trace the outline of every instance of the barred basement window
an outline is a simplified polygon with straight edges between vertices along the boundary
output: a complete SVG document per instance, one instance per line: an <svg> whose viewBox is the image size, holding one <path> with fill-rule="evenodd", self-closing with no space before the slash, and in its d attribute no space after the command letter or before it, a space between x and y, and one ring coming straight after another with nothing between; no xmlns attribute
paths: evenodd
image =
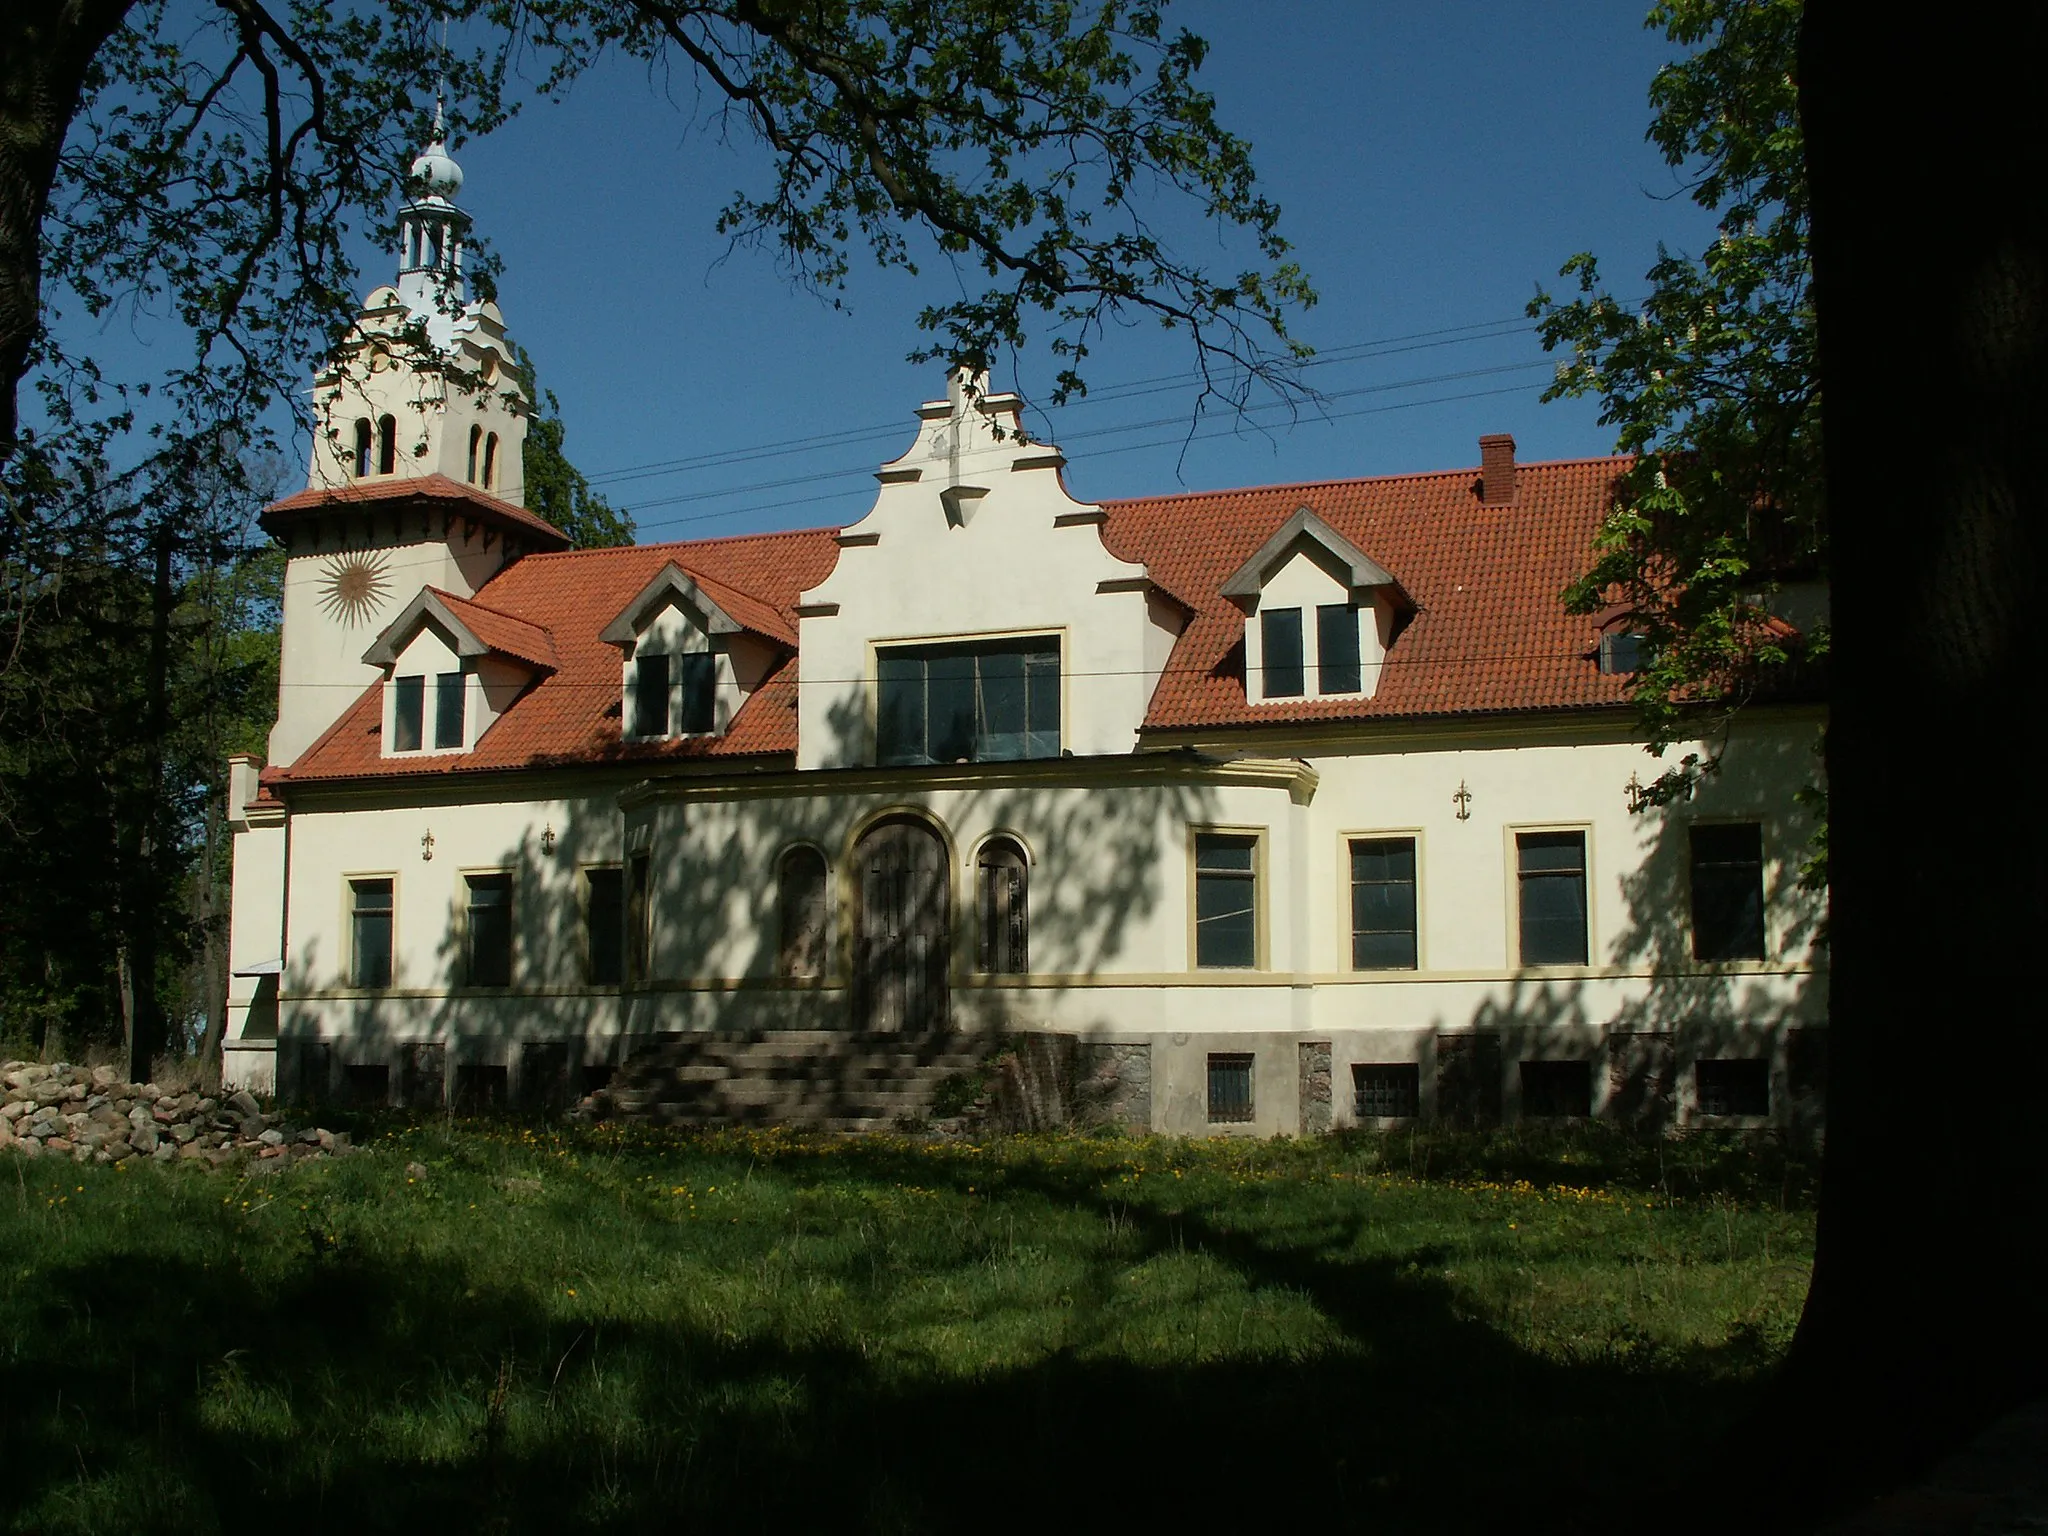
<svg viewBox="0 0 2048 1536"><path fill-rule="evenodd" d="M1019 975L1028 973L1028 864L1021 849L1008 838L991 839L981 850L977 863L977 908L979 920L978 970L984 974Z"/></svg>
<svg viewBox="0 0 2048 1536"><path fill-rule="evenodd" d="M437 750L458 749L463 746L465 734L465 674L458 672L437 674L436 683L436 715L434 745Z"/></svg>
<svg viewBox="0 0 2048 1536"><path fill-rule="evenodd" d="M468 875L464 947L466 984L478 987L509 987L512 968L512 879L508 873Z"/></svg>
<svg viewBox="0 0 2048 1536"><path fill-rule="evenodd" d="M617 985L621 981L624 955L624 884L622 871L616 867L598 867L585 870L586 975L591 984L598 985Z"/></svg>
<svg viewBox="0 0 2048 1536"><path fill-rule="evenodd" d="M1759 824L1693 825L1690 830L1691 884L1694 956L1701 961L1763 959L1766 953L1760 828Z"/></svg>
<svg viewBox="0 0 2048 1536"><path fill-rule="evenodd" d="M1413 969L1417 967L1415 839L1411 838L1357 839L1350 842L1352 915L1352 962L1354 970Z"/></svg>
<svg viewBox="0 0 2048 1536"><path fill-rule="evenodd" d="M504 1110L508 1101L508 1070L505 1065L470 1062L457 1064L455 1088L455 1107L458 1112L472 1114Z"/></svg>
<svg viewBox="0 0 2048 1536"><path fill-rule="evenodd" d="M424 718L424 690L425 680L423 675L401 675L393 680L394 697L392 750L399 752L417 751L422 747Z"/></svg>
<svg viewBox="0 0 2048 1536"><path fill-rule="evenodd" d="M1253 1091L1253 1056L1249 1053L1211 1053L1207 1059L1207 1118L1210 1123L1248 1123L1254 1120Z"/></svg>
<svg viewBox="0 0 2048 1536"><path fill-rule="evenodd" d="M1354 1113L1361 1120L1417 1117L1419 1110L1419 1066L1411 1064L1353 1064Z"/></svg>
<svg viewBox="0 0 2048 1536"><path fill-rule="evenodd" d="M387 988L392 981L393 915L393 881L388 878L351 880L351 941L350 986L362 988Z"/></svg>
<svg viewBox="0 0 2048 1536"><path fill-rule="evenodd" d="M1520 1062L1523 1117L1588 1117L1591 1112L1592 1078L1590 1062L1580 1060L1531 1060Z"/></svg>
<svg viewBox="0 0 2048 1536"><path fill-rule="evenodd" d="M1304 692L1303 615L1300 608L1262 610L1260 615L1263 677L1261 693L1264 698L1300 697Z"/></svg>
<svg viewBox="0 0 2048 1536"><path fill-rule="evenodd" d="M351 1063L344 1067L344 1078L347 1100L350 1105L363 1108L382 1108L388 1104L390 1089L390 1070L387 1064L361 1064Z"/></svg>
<svg viewBox="0 0 2048 1536"><path fill-rule="evenodd" d="M1764 1118L1770 1115L1769 1063L1762 1059L1715 1059L1698 1061L1695 1065L1695 1082L1698 1110L1701 1115Z"/></svg>

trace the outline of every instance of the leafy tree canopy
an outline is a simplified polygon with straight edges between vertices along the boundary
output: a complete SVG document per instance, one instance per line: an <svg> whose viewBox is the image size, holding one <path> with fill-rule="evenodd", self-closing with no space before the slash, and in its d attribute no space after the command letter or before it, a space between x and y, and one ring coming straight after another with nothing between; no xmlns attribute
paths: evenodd
<svg viewBox="0 0 2048 1536"><path fill-rule="evenodd" d="M534 403L521 453L526 506L568 534L576 548L615 547L634 543L636 528L629 512L612 507L607 499L592 489L586 477L568 460L564 448L566 430L555 394L540 389L532 358L521 348L516 368L527 399Z"/></svg>
<svg viewBox="0 0 2048 1536"><path fill-rule="evenodd" d="M1545 398L1594 396L1634 463L1599 534L1594 565L1565 594L1575 613L1615 611L1649 643L1634 693L1654 751L1716 728L1761 691L1788 685L1827 652L1826 619L1804 613L1797 629L1772 617L1789 589L1827 579L1827 541L1804 146L1797 111L1794 67L1803 0L1664 0L1647 19L1688 53L1654 77L1649 138L1682 177L1692 201L1716 216L1717 238L1698 258L1661 249L1641 306L1621 304L1608 290L1594 254L1576 254L1561 270L1578 288L1570 303L1540 293L1531 306L1546 348L1569 353ZM1685 794L1713 762L1690 756L1661 775L1648 798L1658 804Z"/></svg>

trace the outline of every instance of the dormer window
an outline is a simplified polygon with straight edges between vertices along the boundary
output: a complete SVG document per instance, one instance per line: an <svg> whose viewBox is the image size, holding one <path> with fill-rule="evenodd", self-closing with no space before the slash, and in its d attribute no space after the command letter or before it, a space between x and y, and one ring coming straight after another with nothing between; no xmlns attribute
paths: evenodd
<svg viewBox="0 0 2048 1536"><path fill-rule="evenodd" d="M1644 669L1649 663L1649 649L1642 636L1622 629L1610 629L1601 635L1599 650L1599 669L1605 675L1632 675Z"/></svg>
<svg viewBox="0 0 2048 1536"><path fill-rule="evenodd" d="M713 735L726 729L732 716L795 646L783 618L752 598L708 580L701 582L673 564L665 565L599 636L622 651L622 735L628 739Z"/></svg>
<svg viewBox="0 0 2048 1536"><path fill-rule="evenodd" d="M1304 692L1303 617L1301 607L1263 610L1259 616L1262 635L1262 693L1267 698L1300 697Z"/></svg>
<svg viewBox="0 0 2048 1536"><path fill-rule="evenodd" d="M551 637L542 626L427 587L408 604L363 655L364 663L388 669L385 754L465 753L473 749L540 674L553 671L558 664ZM428 715L430 687L432 695L430 731Z"/></svg>
<svg viewBox="0 0 2048 1536"><path fill-rule="evenodd" d="M1307 507L1299 509L1221 588L1248 612L1245 649L1247 702L1299 700L1308 697L1372 697L1387 647L1414 606L1391 575Z"/></svg>
<svg viewBox="0 0 2048 1536"><path fill-rule="evenodd" d="M425 679L423 675L399 675L393 679L393 733L392 750L398 752L414 752L421 749L423 738Z"/></svg>
<svg viewBox="0 0 2048 1536"><path fill-rule="evenodd" d="M635 655L632 678L632 735L644 738L714 734L716 727L717 655L707 651Z"/></svg>

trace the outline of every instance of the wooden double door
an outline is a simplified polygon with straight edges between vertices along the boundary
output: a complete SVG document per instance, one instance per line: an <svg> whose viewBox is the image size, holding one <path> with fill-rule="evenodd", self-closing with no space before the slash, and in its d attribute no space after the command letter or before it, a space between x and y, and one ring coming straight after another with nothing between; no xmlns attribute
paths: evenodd
<svg viewBox="0 0 2048 1536"><path fill-rule="evenodd" d="M861 1032L925 1033L947 1029L950 1021L949 975L952 922L949 863L944 842L929 824L906 816L879 822L862 837L855 849L854 986L854 1027Z"/></svg>

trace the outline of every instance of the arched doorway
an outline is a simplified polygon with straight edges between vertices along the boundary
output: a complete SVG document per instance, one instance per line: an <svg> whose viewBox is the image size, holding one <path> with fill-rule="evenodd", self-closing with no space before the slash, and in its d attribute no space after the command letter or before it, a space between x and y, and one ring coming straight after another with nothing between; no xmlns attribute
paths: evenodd
<svg viewBox="0 0 2048 1536"><path fill-rule="evenodd" d="M944 841L928 823L904 816L883 821L866 831L855 848L854 1027L863 1032L926 1033L949 1026L949 982L951 926L949 866Z"/></svg>

